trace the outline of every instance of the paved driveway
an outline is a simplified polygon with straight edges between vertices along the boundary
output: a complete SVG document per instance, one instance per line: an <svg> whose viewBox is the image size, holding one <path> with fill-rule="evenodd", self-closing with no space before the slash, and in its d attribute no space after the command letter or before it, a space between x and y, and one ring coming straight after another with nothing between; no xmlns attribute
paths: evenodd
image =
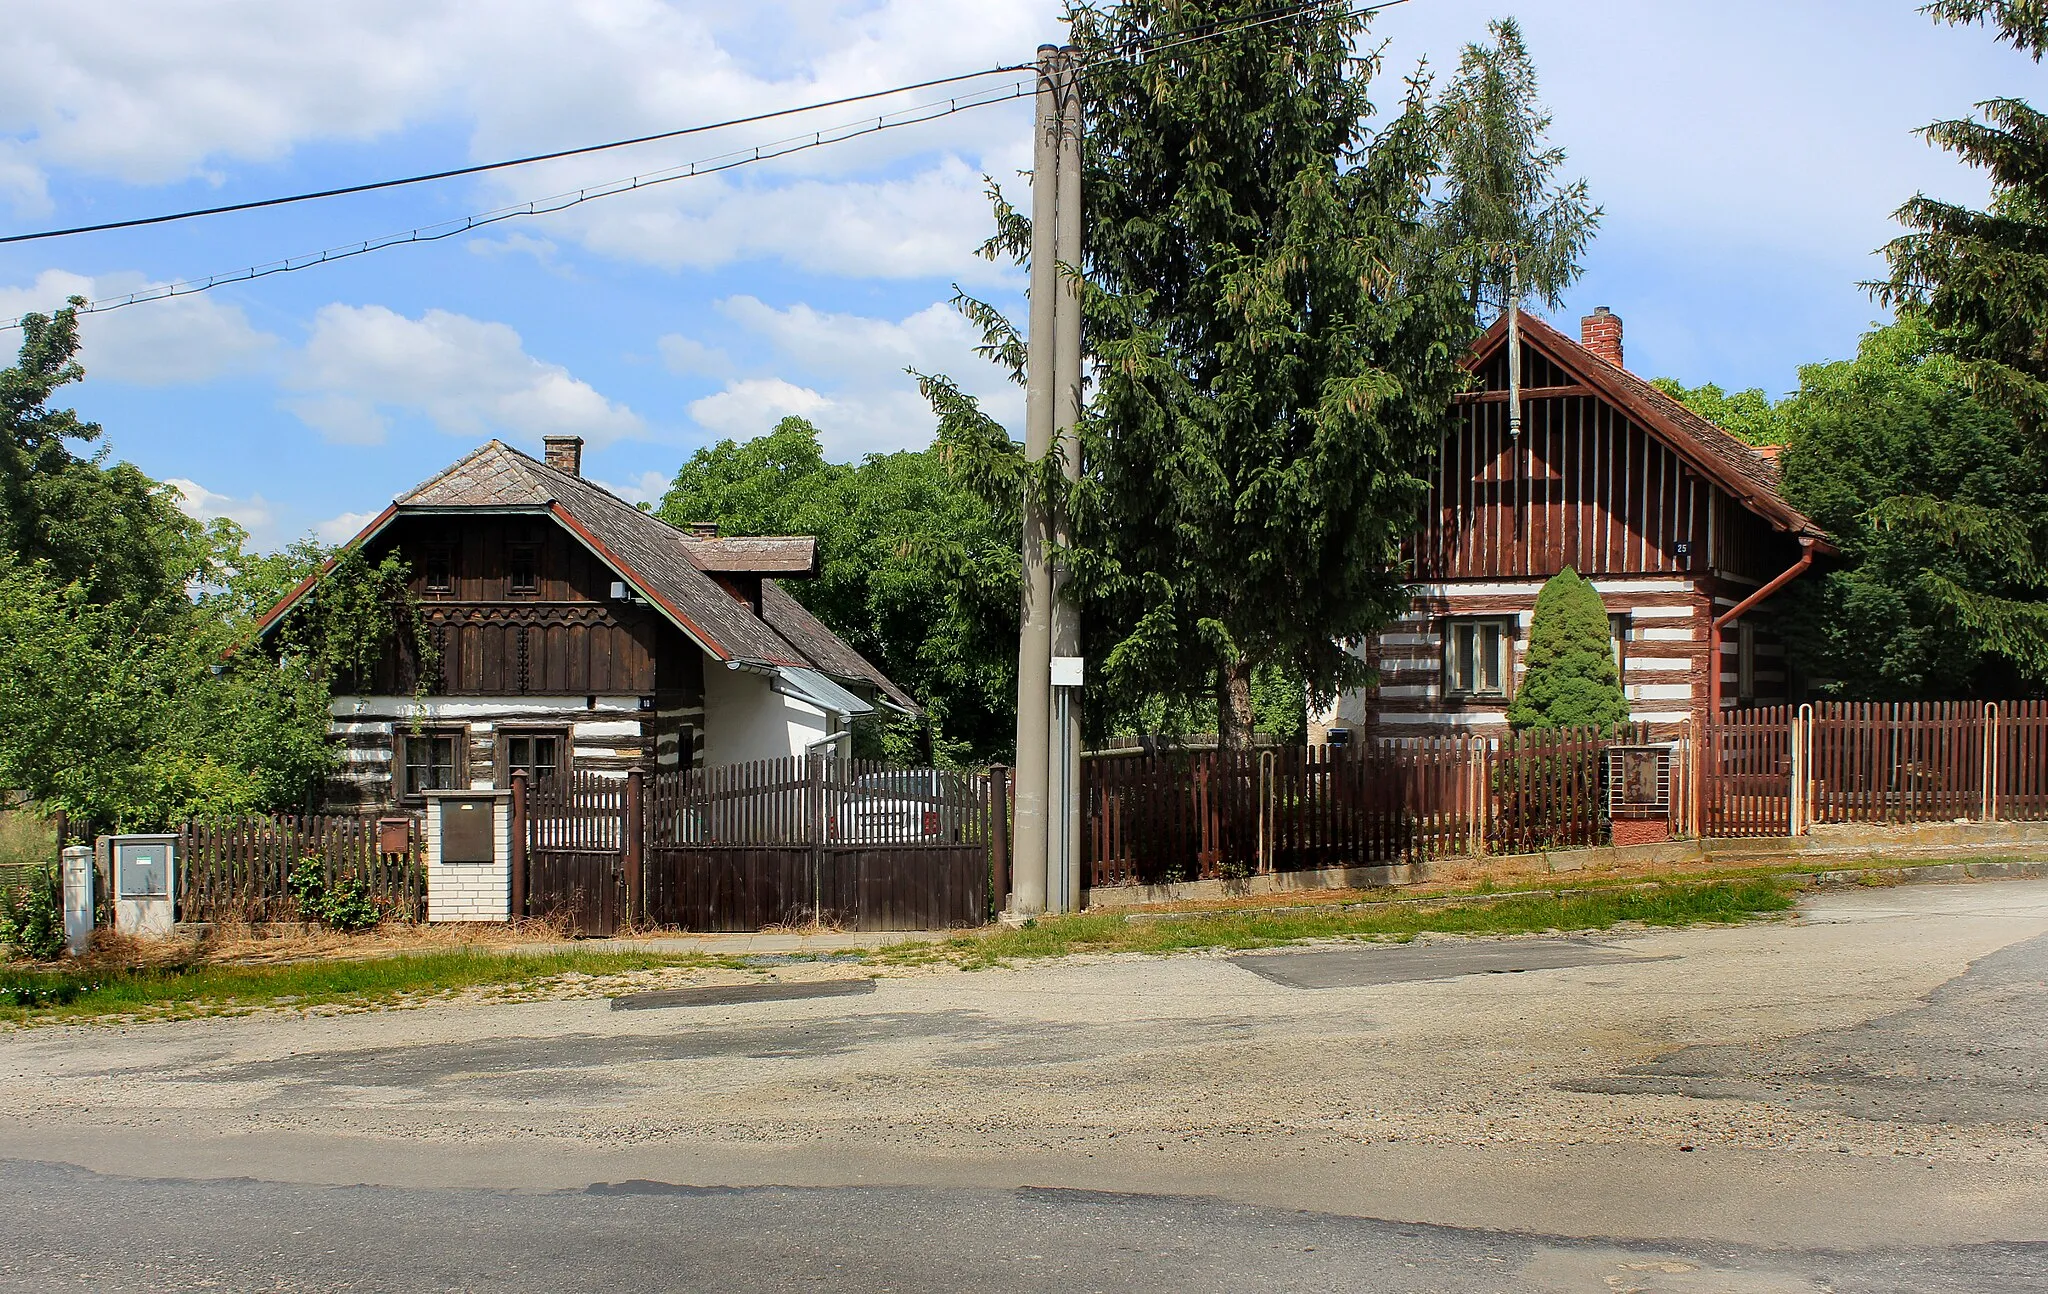
<svg viewBox="0 0 2048 1294"><path fill-rule="evenodd" d="M870 994L613 1010L604 1000L446 1006L399 1012L26 1031L0 1038L0 1209L15 1242L0 1251L0 1285L41 1288L918 1289L1807 1290L2048 1288L2048 884L2009 882L1827 894L1794 923L1574 939L1482 941L1094 962L884 978Z"/></svg>

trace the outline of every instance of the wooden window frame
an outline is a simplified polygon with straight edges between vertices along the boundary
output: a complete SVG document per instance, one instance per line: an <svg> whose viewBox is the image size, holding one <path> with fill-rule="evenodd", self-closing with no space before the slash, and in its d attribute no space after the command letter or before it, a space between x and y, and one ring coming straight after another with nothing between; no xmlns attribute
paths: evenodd
<svg viewBox="0 0 2048 1294"><path fill-rule="evenodd" d="M1514 682L1514 651L1520 619L1513 615L1468 615L1442 618L1439 629L1441 650L1440 693L1446 701L1501 702L1511 699ZM1473 666L1474 684L1482 682L1484 670L1480 657L1485 630L1489 627L1499 630L1498 648L1499 686L1496 690L1480 686L1460 687L1457 682L1458 637L1460 629L1470 629L1474 637Z"/></svg>
<svg viewBox="0 0 2048 1294"><path fill-rule="evenodd" d="M568 726L518 725L496 733L494 754L499 789L508 789L512 785L511 778L514 768L511 757L511 743L515 740L542 737L553 738L560 744L556 767L558 778L573 772L574 764L572 729Z"/></svg>
<svg viewBox="0 0 2048 1294"><path fill-rule="evenodd" d="M1633 619L1630 611L1608 613L1608 618L1612 651L1616 665L1618 679L1625 683L1629 654L1629 647L1633 637Z"/></svg>
<svg viewBox="0 0 2048 1294"><path fill-rule="evenodd" d="M537 599L539 595L541 545L535 541L509 541L506 546L506 585L508 598ZM528 583L523 586L517 580L523 557Z"/></svg>
<svg viewBox="0 0 2048 1294"><path fill-rule="evenodd" d="M417 732L401 721L398 728L394 752L394 775L398 801L415 804L424 802L424 790L461 790L469 787L469 728L465 725L424 725ZM443 788L428 787L420 791L413 790L410 784L410 754L413 743L428 742L443 738L450 739L452 743L450 786Z"/></svg>
<svg viewBox="0 0 2048 1294"><path fill-rule="evenodd" d="M422 590L423 597L447 599L453 598L456 580L455 573L455 550L452 544L434 544L423 549L421 562ZM443 583L436 585L437 568Z"/></svg>

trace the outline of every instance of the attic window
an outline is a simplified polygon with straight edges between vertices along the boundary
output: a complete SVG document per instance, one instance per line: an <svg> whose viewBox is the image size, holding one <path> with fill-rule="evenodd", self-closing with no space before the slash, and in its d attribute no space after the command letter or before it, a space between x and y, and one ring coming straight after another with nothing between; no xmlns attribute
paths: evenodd
<svg viewBox="0 0 2048 1294"><path fill-rule="evenodd" d="M515 543L508 547L509 592L514 595L533 595L537 593L537 546L532 543Z"/></svg>
<svg viewBox="0 0 2048 1294"><path fill-rule="evenodd" d="M425 553L423 562L424 576L424 591L429 595L446 596L452 592L452 552L446 547L429 548Z"/></svg>

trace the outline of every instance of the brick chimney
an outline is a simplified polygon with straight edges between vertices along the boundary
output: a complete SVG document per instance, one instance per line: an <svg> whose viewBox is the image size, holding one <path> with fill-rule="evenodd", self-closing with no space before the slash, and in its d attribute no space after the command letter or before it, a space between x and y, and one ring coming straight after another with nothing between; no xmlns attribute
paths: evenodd
<svg viewBox="0 0 2048 1294"><path fill-rule="evenodd" d="M1590 315L1583 317L1581 327L1581 343L1590 352L1618 367L1625 367L1623 360L1623 320L1606 306L1600 306Z"/></svg>
<svg viewBox="0 0 2048 1294"><path fill-rule="evenodd" d="M572 476L580 477L581 456L584 442L580 436L545 436L544 441L544 461L549 466Z"/></svg>

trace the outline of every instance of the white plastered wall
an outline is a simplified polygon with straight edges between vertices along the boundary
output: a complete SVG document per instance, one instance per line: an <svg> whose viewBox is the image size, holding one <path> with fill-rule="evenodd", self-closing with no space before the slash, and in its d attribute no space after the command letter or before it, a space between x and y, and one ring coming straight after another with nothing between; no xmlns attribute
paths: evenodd
<svg viewBox="0 0 2048 1294"><path fill-rule="evenodd" d="M817 740L839 729L838 716L773 690L771 676L753 671L727 669L722 662L707 661L705 669L704 763L709 766L788 757L805 753Z"/></svg>

